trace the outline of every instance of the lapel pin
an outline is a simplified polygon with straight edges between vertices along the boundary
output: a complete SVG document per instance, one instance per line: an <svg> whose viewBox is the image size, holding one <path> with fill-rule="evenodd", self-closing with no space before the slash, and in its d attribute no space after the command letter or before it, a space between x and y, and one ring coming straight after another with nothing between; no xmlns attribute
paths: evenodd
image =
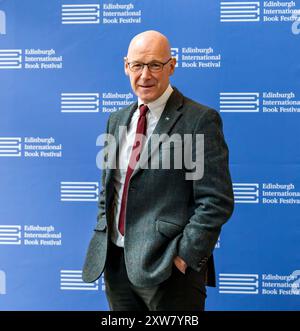
<svg viewBox="0 0 300 331"><path fill-rule="evenodd" d="M164 119L168 120L171 118L167 117Z"/></svg>

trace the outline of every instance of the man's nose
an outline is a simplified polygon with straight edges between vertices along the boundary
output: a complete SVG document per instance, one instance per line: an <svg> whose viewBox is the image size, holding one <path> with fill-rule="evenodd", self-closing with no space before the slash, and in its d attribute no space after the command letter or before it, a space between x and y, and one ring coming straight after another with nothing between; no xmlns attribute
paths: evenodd
<svg viewBox="0 0 300 331"><path fill-rule="evenodd" d="M143 79L147 79L151 78L151 73L147 65L144 65L144 66L141 73L141 78Z"/></svg>

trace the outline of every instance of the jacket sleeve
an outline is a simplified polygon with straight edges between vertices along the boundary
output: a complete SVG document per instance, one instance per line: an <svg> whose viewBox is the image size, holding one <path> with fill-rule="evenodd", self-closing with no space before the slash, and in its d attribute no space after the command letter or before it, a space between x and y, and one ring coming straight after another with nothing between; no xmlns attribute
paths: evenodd
<svg viewBox="0 0 300 331"><path fill-rule="evenodd" d="M222 129L222 121L220 116L214 109L207 109L197 121L193 135L193 140L192 151L194 160L196 153L194 140L197 134L204 134L204 172L202 178L193 180L193 198L195 210L184 229L182 238L179 243L178 254L190 267L199 272L211 255L217 241L223 224L229 219L233 211L234 202L231 179L229 171L228 158L228 148L225 141Z"/></svg>
<svg viewBox="0 0 300 331"><path fill-rule="evenodd" d="M105 139L105 143L103 148L105 152L103 153L102 168L101 184L101 188L98 201L98 209L97 222L101 219L106 217L106 194L105 190L106 176L106 166L108 159L107 149L108 141L109 140ZM110 117L107 122L106 131L106 136L109 132L109 125Z"/></svg>

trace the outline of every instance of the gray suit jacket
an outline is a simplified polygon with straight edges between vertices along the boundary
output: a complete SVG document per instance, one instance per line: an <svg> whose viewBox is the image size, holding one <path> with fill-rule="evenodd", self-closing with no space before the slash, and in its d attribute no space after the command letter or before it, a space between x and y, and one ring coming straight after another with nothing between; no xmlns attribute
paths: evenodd
<svg viewBox="0 0 300 331"><path fill-rule="evenodd" d="M129 279L136 286L147 287L156 285L167 279L172 272L173 260L177 255L184 259L189 267L199 272L204 265L208 264L207 285L215 287L215 275L213 257L212 253L219 236L222 225L229 219L233 210L233 198L232 185L228 165L228 150L222 131L222 122L218 113L214 110L199 104L183 96L175 87L170 97L152 135L156 133L172 135L177 133L181 138L185 134L204 134L204 176L198 180L186 180L187 170L184 166L181 170L174 167L170 169L151 169L137 168L132 175L128 191L124 248L126 265ZM102 173L102 189L99 201L99 211L93 236L89 245L83 270L83 281L92 282L100 277L105 267L106 258L110 248L108 237L111 231L113 219L113 210L114 188L113 181L114 169L104 169ZM137 106L137 103L110 115L107 126L107 132L111 134L118 140L118 129L120 125L129 125L131 117ZM142 158L145 148L140 158L150 161L153 157L163 158L163 144L159 144L158 148L151 152L150 157ZM179 146L170 144L167 148L171 152L170 160L172 165L172 154ZM193 155L195 156L195 144L193 144Z"/></svg>

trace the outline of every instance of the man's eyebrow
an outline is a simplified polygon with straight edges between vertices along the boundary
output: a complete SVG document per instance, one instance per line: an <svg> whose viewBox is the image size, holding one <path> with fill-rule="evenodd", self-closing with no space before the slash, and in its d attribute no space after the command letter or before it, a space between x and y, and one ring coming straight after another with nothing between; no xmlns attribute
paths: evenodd
<svg viewBox="0 0 300 331"><path fill-rule="evenodd" d="M152 63L158 62L163 63L163 62L164 61L155 59L153 60L152 60L146 63ZM131 63L141 63L145 64L145 62L140 61L136 60L128 61Z"/></svg>

